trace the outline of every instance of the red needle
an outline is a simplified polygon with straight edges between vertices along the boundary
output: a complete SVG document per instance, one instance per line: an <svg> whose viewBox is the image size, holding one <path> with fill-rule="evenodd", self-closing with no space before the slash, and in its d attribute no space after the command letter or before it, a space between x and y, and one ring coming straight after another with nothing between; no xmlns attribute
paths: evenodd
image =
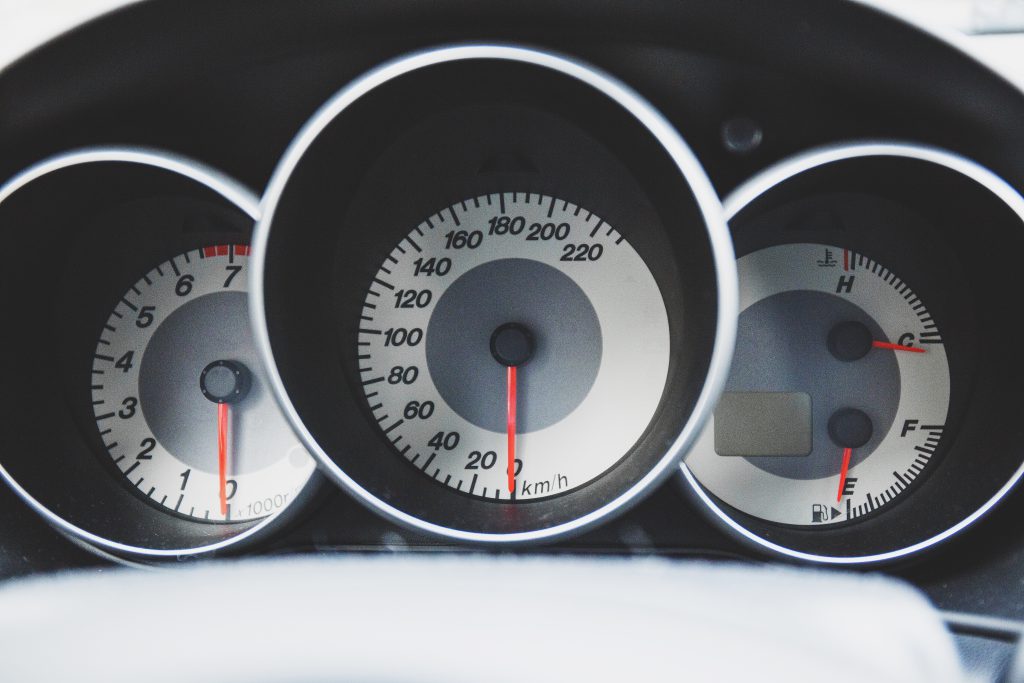
<svg viewBox="0 0 1024 683"><path fill-rule="evenodd" d="M515 493L515 451L516 429L516 407L517 399L516 395L517 373L517 366L507 366L507 458L508 488L510 493Z"/></svg>
<svg viewBox="0 0 1024 683"><path fill-rule="evenodd" d="M218 453L219 475L219 490L221 515L227 516L227 500L226 481L227 459L227 436L229 416L229 408L227 403L218 403Z"/></svg>
<svg viewBox="0 0 1024 683"><path fill-rule="evenodd" d="M852 454L852 448L845 448L843 452L843 457L840 475L839 487L837 497L837 502L840 502L842 498Z"/></svg>
<svg viewBox="0 0 1024 683"><path fill-rule="evenodd" d="M886 349L897 351L904 351L916 353L924 353L927 351L922 348L906 346L887 342L877 341L873 341L872 344L875 348Z"/></svg>

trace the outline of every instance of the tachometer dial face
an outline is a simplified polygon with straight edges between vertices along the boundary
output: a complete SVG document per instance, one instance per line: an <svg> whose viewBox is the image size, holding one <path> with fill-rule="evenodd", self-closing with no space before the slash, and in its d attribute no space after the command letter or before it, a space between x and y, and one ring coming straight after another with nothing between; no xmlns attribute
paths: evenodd
<svg viewBox="0 0 1024 683"><path fill-rule="evenodd" d="M265 517L287 506L306 482L314 469L313 460L295 438L271 396L254 372L257 361L248 321L246 265L249 247L239 245L220 245L189 251L155 267L132 286L114 308L97 342L92 371L93 408L99 435L119 471L149 502L195 520L242 521Z"/></svg>
<svg viewBox="0 0 1024 683"><path fill-rule="evenodd" d="M453 489L487 500L538 499L570 491L598 477L629 453L650 424L662 399L668 374L670 347L668 317L659 287L646 264L619 232L586 209L558 198L536 194L508 192L473 197L449 207L421 222L390 252L371 283L359 323L358 352L360 377L368 407L392 447L427 477Z"/></svg>
<svg viewBox="0 0 1024 683"><path fill-rule="evenodd" d="M950 374L941 334L926 305L896 273L864 255L836 246L807 243L778 245L756 251L739 259L740 313L736 352L726 391L709 426L686 461L701 485L730 506L764 520L791 525L828 525L856 519L896 501L927 468L940 446L950 402Z"/></svg>

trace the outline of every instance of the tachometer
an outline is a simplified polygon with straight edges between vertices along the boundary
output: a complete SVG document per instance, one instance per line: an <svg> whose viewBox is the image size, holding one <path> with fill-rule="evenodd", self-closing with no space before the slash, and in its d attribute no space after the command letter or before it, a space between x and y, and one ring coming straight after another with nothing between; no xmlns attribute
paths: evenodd
<svg viewBox="0 0 1024 683"><path fill-rule="evenodd" d="M360 317L358 341L361 381L368 405L383 434L398 452L429 477L451 488L485 499L533 499L563 493L594 479L629 452L652 420L665 389L670 351L668 318L658 285L644 261L616 229L583 207L555 197L521 192L498 192L461 201L425 219L396 245L371 282Z"/></svg>
<svg viewBox="0 0 1024 683"><path fill-rule="evenodd" d="M314 469L312 459L294 436L272 398L253 373L256 360L248 320L246 267L249 249L243 245L217 245L185 252L152 269L130 288L114 308L96 345L92 373L93 410L99 435L120 473L149 502L178 514L205 521L243 521L266 517L284 508L304 485Z"/></svg>
<svg viewBox="0 0 1024 683"><path fill-rule="evenodd" d="M15 335L4 374L8 389L7 416L24 427L8 434L10 445L0 457L0 476L38 513L60 531L100 553L146 561L176 560L237 548L260 539L301 512L319 488L314 465L273 400L256 358L248 305L249 240L260 200L237 181L196 161L158 150L104 147L67 151L28 168L0 189L0 224L17 228L6 231L10 248L21 255L5 269L5 309L34 335ZM30 298L13 294L29 281L37 283ZM33 276L50 268L50 278Z"/></svg>

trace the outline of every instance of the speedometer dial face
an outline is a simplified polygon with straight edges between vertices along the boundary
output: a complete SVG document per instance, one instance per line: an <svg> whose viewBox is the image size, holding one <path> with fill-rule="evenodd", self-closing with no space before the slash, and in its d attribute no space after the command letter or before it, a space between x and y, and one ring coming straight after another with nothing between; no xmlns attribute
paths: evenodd
<svg viewBox="0 0 1024 683"><path fill-rule="evenodd" d="M314 469L313 461L294 436L266 388L254 373L257 361L248 322L246 269L248 246L219 245L183 253L152 269L128 290L112 312L97 343L92 370L93 407L98 433L121 475L151 503L183 516L208 521L242 521L265 517L286 507L304 485Z"/></svg>
<svg viewBox="0 0 1024 683"><path fill-rule="evenodd" d="M734 258L716 195L686 144L651 106L608 77L575 60L513 46L470 45L415 53L367 74L323 106L281 162L265 195L265 210L254 234L254 323L275 394L324 471L363 504L401 524L442 537L480 543L530 543L580 532L634 504L673 472L710 412L725 377L735 320ZM402 121L388 116L397 101L418 103ZM384 125L373 137L362 134L369 119ZM474 82L469 90L450 91L456 82Z"/></svg>
<svg viewBox="0 0 1024 683"><path fill-rule="evenodd" d="M950 373L940 331L924 302L894 272L866 256L838 246L815 244L786 244L763 249L739 258L741 316L732 372L714 418L686 462L702 486L732 507L764 520L793 525L827 525L854 520L896 501L929 466L941 444L950 401Z"/></svg>
<svg viewBox="0 0 1024 683"><path fill-rule="evenodd" d="M576 489L606 472L631 451L656 414L667 380L670 350L668 317L659 287L646 264L619 232L587 209L558 198L536 194L508 192L478 196L455 204L425 219L392 249L370 284L359 323L358 352L360 378L369 410L392 447L427 477L462 493L489 500L542 499Z"/></svg>

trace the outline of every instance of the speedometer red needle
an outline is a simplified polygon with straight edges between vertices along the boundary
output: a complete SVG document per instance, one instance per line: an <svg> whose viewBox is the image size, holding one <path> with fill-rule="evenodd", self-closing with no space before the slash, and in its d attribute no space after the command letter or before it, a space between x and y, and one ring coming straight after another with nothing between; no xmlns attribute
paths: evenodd
<svg viewBox="0 0 1024 683"><path fill-rule="evenodd" d="M229 407L227 403L218 403L218 458L219 480L219 491L221 514L226 516L227 510L226 473L227 467L227 435L229 416Z"/></svg>
<svg viewBox="0 0 1024 683"><path fill-rule="evenodd" d="M507 369L507 460L508 488L510 493L515 493L515 452L516 430L516 410L517 396L516 392L517 376L517 367L509 365Z"/></svg>
<svg viewBox="0 0 1024 683"><path fill-rule="evenodd" d="M837 498L837 502L840 502L842 498L852 454L852 448L844 448L843 455Z"/></svg>
<svg viewBox="0 0 1024 683"><path fill-rule="evenodd" d="M887 349L897 351L903 351L917 353L924 353L927 351L922 348L914 347L879 341L873 341L872 344L874 348Z"/></svg>

